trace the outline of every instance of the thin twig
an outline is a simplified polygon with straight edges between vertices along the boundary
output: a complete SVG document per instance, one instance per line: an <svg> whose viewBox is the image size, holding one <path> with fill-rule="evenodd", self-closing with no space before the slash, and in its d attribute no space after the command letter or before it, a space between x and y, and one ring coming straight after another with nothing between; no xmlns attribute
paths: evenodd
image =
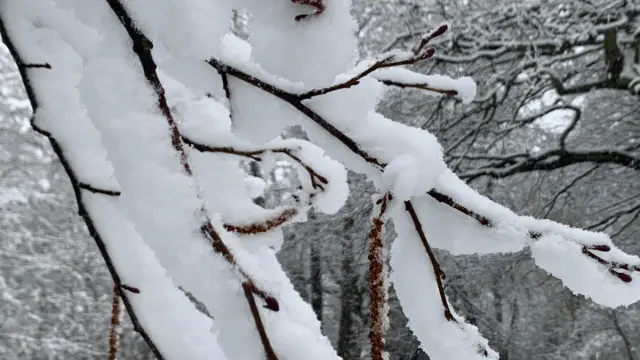
<svg viewBox="0 0 640 360"><path fill-rule="evenodd" d="M310 6L314 8L314 12L307 14L300 14L295 17L295 21L299 21L301 20L319 16L326 10L326 5L324 4L324 0L291 0L292 3L299 5L306 5Z"/></svg>
<svg viewBox="0 0 640 360"><path fill-rule="evenodd" d="M183 136L183 141L188 145L201 152L217 153L221 153L245 157L257 162L263 161L262 157L268 153L273 153L282 154L287 156L302 167L308 174L313 190L324 191L325 187L329 183L327 179L316 171L309 165L300 159L295 153L295 149L287 148L260 149L258 150L242 150L231 147L214 147L198 143L188 138ZM248 235L268 232L277 228L288 222L301 212L297 207L289 207L282 210L277 216L258 223L247 225L240 225L224 224L224 228L228 231ZM311 201L315 196L315 192L308 195Z"/></svg>
<svg viewBox="0 0 640 360"><path fill-rule="evenodd" d="M318 173L309 165L300 159L295 153L295 149L287 148L280 148L252 150L242 150L231 147L215 147L201 144L192 140L185 136L181 137L186 144L201 152L222 153L250 158L252 160L260 162L260 161L264 160L260 157L269 153L279 153L287 156L304 168L308 174L314 189L324 190L324 186L328 185L328 180L323 176Z"/></svg>
<svg viewBox="0 0 640 360"><path fill-rule="evenodd" d="M443 309L445 320L455 323L464 331L461 323L454 317L446 297L444 286L442 281L444 272L442 271L433 251L428 242L421 223L415 210L410 201L405 201L405 209L409 214L426 251L430 260L433 270ZM489 352L487 348L481 344L477 344L478 353L483 356L488 357Z"/></svg>
<svg viewBox="0 0 640 360"><path fill-rule="evenodd" d="M388 86L393 86L401 88L411 88L421 90L429 91L449 96L454 96L458 95L458 90L443 89L435 88L423 83L403 83L398 81L388 80L378 80L382 83Z"/></svg>
<svg viewBox="0 0 640 360"><path fill-rule="evenodd" d="M405 210L409 213L416 230L427 253L433 268L434 275L442 304L445 318L449 321L458 322L453 316L446 298L445 291L441 276L442 271L441 270L434 253L429 244L417 214L413 206L410 201L405 201Z"/></svg>
<svg viewBox="0 0 640 360"><path fill-rule="evenodd" d="M80 184L79 182L79 187L84 190L86 190L96 194L100 194L115 197L121 196L121 192L116 190L111 190L99 188L88 183L81 182Z"/></svg>
<svg viewBox="0 0 640 360"><path fill-rule="evenodd" d="M233 225L225 224L224 226L225 230L245 235L252 235L269 232L280 227L292 219L299 214L299 209L292 207L283 209L281 213L276 218L268 219L260 223L241 226L239 225Z"/></svg>
<svg viewBox="0 0 640 360"><path fill-rule="evenodd" d="M375 63L357 75L344 82L321 89L316 89L297 95L298 100L305 100L339 90L347 89L359 84L362 79L377 70L385 68L388 68L414 64L420 61L425 60L433 56L435 52L435 50L431 48L422 53L418 54L410 58L394 61L395 57L392 55L375 62Z"/></svg>
<svg viewBox="0 0 640 360"><path fill-rule="evenodd" d="M256 325L265 353L267 360L278 360L278 358L274 351L266 334L266 331L263 324L254 298L253 297L254 290L251 284L247 282L242 283L244 293L249 305L251 313L256 321Z"/></svg>

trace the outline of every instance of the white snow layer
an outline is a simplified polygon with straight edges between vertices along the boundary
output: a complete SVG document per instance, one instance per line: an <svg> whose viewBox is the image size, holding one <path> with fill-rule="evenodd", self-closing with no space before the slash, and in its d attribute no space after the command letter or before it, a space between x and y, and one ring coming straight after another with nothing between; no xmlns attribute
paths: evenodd
<svg viewBox="0 0 640 360"><path fill-rule="evenodd" d="M571 290L609 307L633 304L640 296L639 278L628 268L640 265L640 258L622 253L605 234L583 231L549 221L519 216L475 192L446 167L438 140L429 132L394 122L374 111L387 82L453 91L466 104L474 99L477 88L471 79L419 74L400 68L377 70L352 86L301 100L295 98L306 91L345 83L376 61L356 62L356 25L349 13L350 0L326 0L323 13L296 21L295 17L314 9L283 0L123 0L124 5L139 29L152 41L157 70L180 136L201 146L190 147L183 143L185 158L173 147L168 119L158 109L158 96L145 77L126 31L107 3L82 0L0 0L0 14L26 63L51 65L52 69L27 69L40 103L34 123L56 138L79 181L97 188L123 192L117 199L83 190L82 196L123 280L142 291L130 299L142 323L167 359L259 359L265 354L240 283L249 280L280 302L279 312L262 308L262 299L255 297L270 341L279 357L285 358L337 359L310 306L299 297L274 255L283 242L280 228L251 235L225 232L224 225L245 226L264 223L284 209L265 210L251 202L263 189L249 184L238 162L250 158L267 164L280 155L297 164L303 187L295 216L289 221L301 221L310 205L326 213L335 213L348 197L345 167L367 175L381 193L392 192L396 203L391 212L398 236L391 249L391 275L410 327L432 359L498 358L477 330L451 309L455 321L446 320L433 268L413 222L401 201L411 201L429 244L456 254L511 252L530 246L537 265L561 279ZM248 43L228 33L231 9L245 7L253 17ZM234 266L215 252L199 228L210 221L234 257ZM289 125L302 125L313 143L275 138ZM212 59L245 73L244 80L228 74L226 81L204 61ZM176 286L182 287L199 299L213 316L213 322L196 311ZM444 199L463 206L465 213L444 203ZM447 197L438 199L426 194L433 189ZM184 171L182 161L188 161L194 175ZM395 52L393 56L410 58L410 53ZM268 85L257 87L250 82L262 81ZM222 84L228 83L229 99Z"/></svg>
<svg viewBox="0 0 640 360"><path fill-rule="evenodd" d="M100 145L99 134L87 117L76 87L82 67L82 60L79 53L75 52L73 46L86 50L95 38L96 32L79 24L70 11L53 7L49 1L30 0L19 2L0 1L0 14L22 60L28 63L51 64L51 69L28 69L28 75L39 105L35 120L38 127L49 132L55 138L78 181L99 188L109 190L117 189L118 185L112 177L113 168L105 158L105 151ZM144 243L131 224L117 209L118 199L81 189L80 199L103 241L111 261L120 277L121 283L139 289L139 293L128 293L127 297L140 323L165 358L202 360L211 358L226 359L215 338L210 334L211 320L195 309L194 305L173 284L151 250Z"/></svg>

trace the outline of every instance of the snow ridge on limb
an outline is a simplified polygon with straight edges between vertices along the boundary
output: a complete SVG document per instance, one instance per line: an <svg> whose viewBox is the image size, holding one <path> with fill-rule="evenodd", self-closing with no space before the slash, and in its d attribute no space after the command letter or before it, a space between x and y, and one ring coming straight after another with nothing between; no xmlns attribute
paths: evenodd
<svg viewBox="0 0 640 360"><path fill-rule="evenodd" d="M153 254L112 203L110 198L118 184L111 178L112 168L104 158L104 150L99 145L98 134L81 108L75 85L79 78L79 56L72 47L83 45L82 39L63 29L76 30L76 34L93 35L67 12L55 8L47 1L27 0L22 2L0 1L0 30L3 40L17 64L34 112L32 123L34 130L47 137L71 181L81 216L95 241L114 281L116 291L130 317L135 329L143 338L157 359L174 358L178 349L180 358L196 360L225 357L208 331L210 320L196 310L183 293L179 291L169 279ZM38 39L48 39L46 50L40 47Z"/></svg>
<svg viewBox="0 0 640 360"><path fill-rule="evenodd" d="M301 94L316 93L313 89L303 93L292 92L275 86L273 78L250 75L239 69L250 65L229 64L216 59L209 59L209 64L228 75L230 79L240 80L244 86L250 85L287 103L312 121L302 124L312 140L325 148L331 156L340 160L352 169L369 175L379 189L404 192L403 196L409 198L406 214L396 216L400 223L403 217L411 220L405 222L413 232L429 233L424 237L439 247L451 250L456 253L484 253L517 251L536 242L544 232L558 232L574 243L578 238L587 247L578 254L579 261L593 265L599 273L609 277L612 286L625 296L623 302L638 300L637 282L631 283L625 272L635 271L636 258L619 255L616 261L606 260L592 250L605 248L601 244L610 242L598 234L580 231L559 225L548 227L553 222L539 220L532 222L526 217L518 216L473 191L442 164L428 160L425 167L414 166L427 155L437 157L440 150L428 151L424 145L427 141L417 141L414 152L407 146L408 128L397 124L384 126L390 121L370 111L379 92L367 76L358 77L363 71L362 67L337 77L330 91L318 91L316 96L310 98ZM477 331L450 310L434 312L443 314L441 320L446 321L455 339L466 339L473 356L495 357ZM426 350L436 358L450 358L430 337L449 336L448 332L415 331ZM410 306L412 293L399 291L399 296L411 324L417 329L422 326L411 318L421 319L423 309ZM470 101L476 90L465 80L457 84L443 77L448 87L466 94L464 101ZM440 308L449 308L443 288L434 277L429 287L440 291ZM439 273L438 263L423 254L420 261L435 274ZM401 178L383 175L394 160L399 164L394 166L405 171L396 170L391 173L408 175ZM580 284L598 284L590 277L576 278ZM431 38L427 37L415 51L423 51ZM414 174L426 169L433 171L425 177ZM369 129L385 129L383 135ZM573 291L579 291L577 286L567 284ZM392 250L392 264L394 255L402 252ZM402 235L396 244L406 241ZM411 58L411 53L404 54L404 58ZM400 140L392 146L395 136ZM408 262L397 260L396 264L404 264ZM375 78L374 71L370 71L371 77ZM556 271L564 281L565 276ZM414 256L417 252L405 252ZM460 353L462 359L468 354ZM445 32L436 30L433 34ZM596 290L589 288L591 294Z"/></svg>
<svg viewBox="0 0 640 360"><path fill-rule="evenodd" d="M308 358L328 359L337 357L326 338L321 335L319 324L312 310L293 289L277 261L274 252L266 245L272 245L252 238L257 235L274 235L281 238L279 227L294 217L302 216L308 206L313 206L324 212L336 212L347 197L346 172L337 162L327 159L321 149L308 143L296 140L280 141L274 140L262 146L257 146L237 138L230 133L229 114L222 111L210 112L205 109L215 107L211 99L201 98L197 102L190 98L191 94L167 77L162 77L165 90L175 96L181 93L189 100L181 105L179 101L173 103L182 141L189 145L189 159L207 209L231 226L223 227L233 233L220 232L226 243L233 247L234 254L242 254L242 260L249 263L253 274L260 274L260 282L282 305L277 313L259 309L264 323L264 330L276 356L291 357L304 352ZM258 212L243 186L239 188L241 175L236 162L244 157L262 161L278 153L285 155L297 163L302 174L303 187L298 195L300 207L287 209L279 217L270 219L264 216L265 211ZM198 296L194 291L197 297L214 310L214 327L221 345L230 358L244 358L248 355L247 344L241 341L247 330L236 326L238 314L230 311L229 304L221 303L220 297L229 297L222 293L215 297ZM232 99L238 94L231 85L224 93ZM253 217L260 218L261 222L250 223ZM235 235L250 235L252 239L246 239ZM237 114L232 107L232 115Z"/></svg>
<svg viewBox="0 0 640 360"><path fill-rule="evenodd" d="M255 275L247 267L259 268L256 263L246 264L239 249L231 249L221 236L201 201L187 149L167 102L164 88L160 81L152 53L153 43L135 25L127 10L119 0L107 0L112 13L110 22L105 19L107 33L114 34L114 42L119 36L123 43L131 42L136 59L130 57L112 58L94 58L85 67L82 85L83 98L96 127L101 131L103 143L114 166L115 175L124 190L119 199L123 206L123 210L134 222L144 238L152 245L160 260L178 282L203 301L217 321L224 318L220 309L212 307L214 302L223 303L220 298L231 298L243 294L247 302L243 305L236 305L239 317L234 325L248 333L249 322L255 322L254 336L247 338L249 342L258 340L263 349L246 346L245 356L254 356L263 351L270 360L278 359L269 341L253 295L262 298L265 307L273 311L279 311L278 301L256 284ZM199 261L187 260L190 254L203 253L208 255ZM114 83L111 77L115 75L128 85ZM204 271L214 278L207 280L208 276L197 276L198 271ZM142 67L143 74L137 73L135 69ZM243 284L228 282L234 278ZM225 348L225 352L235 355ZM250 310L242 309L248 305ZM131 157L132 151L137 157Z"/></svg>
<svg viewBox="0 0 640 360"><path fill-rule="evenodd" d="M168 81L162 83L153 63L154 41L145 37L147 28L137 29L123 4L115 1L108 1L132 41L145 77L135 73L136 61L130 62L124 50L119 58L96 58L85 67L83 94L96 94L85 99L87 106L101 132L123 191L119 198L124 210L135 223L177 282L205 304L214 319L213 325L222 348L229 358L252 358L266 354L267 358L290 357L303 352L311 358L326 359L336 356L327 339L321 336L319 326L311 310L294 291L276 260L275 255L266 245L250 247L234 234L225 232L220 220L225 214L213 199L226 193L225 203L235 202L237 197L250 199L243 186L240 193L230 192L228 188L215 189L204 184L210 179L227 173L222 169L204 165L210 155L206 151L196 159L194 150L231 153L258 156L248 145L236 142L233 149L209 148L209 140L204 145L189 138L194 149L187 145L165 95ZM299 160L301 168L312 175L306 189L314 205L326 210L339 207L335 202L337 188L327 180L346 179L343 168L335 163L324 161L320 149L310 146L295 146L290 142L286 154ZM123 31L112 22L105 21L107 33L122 36ZM224 124L224 117L206 117L209 127ZM126 85L110 82L113 74L131 83ZM264 308L256 306L253 296L264 299ZM324 199L322 190L333 195L331 202ZM173 56L170 49L160 49L167 56ZM248 302L238 302L237 298L243 296ZM216 255L206 250L211 244ZM218 145L215 136L211 145ZM130 157L134 148L137 157ZM278 150L274 147L259 151ZM346 199L346 190L340 191ZM183 112L184 117L194 116ZM233 140L229 133L226 140ZM204 236L197 232L198 227Z"/></svg>
<svg viewBox="0 0 640 360"><path fill-rule="evenodd" d="M415 74L399 67L434 57L428 43L448 29L443 25L426 36L413 52L391 52L358 64L354 64L355 36L349 1L318 1L240 0L254 16L254 33L247 43L231 35L223 36L206 21L188 21L192 11L202 10L205 17L230 6L224 1L191 0L176 12L179 0L106 0L89 9L81 0L59 0L75 9L84 9L86 25L60 21L49 24L70 40L82 61L44 62L35 55L30 73L65 70L66 79L42 79L43 88L80 90L65 106L86 107L91 118L79 123L93 128L90 151L101 165L106 164L103 144L117 180L77 182L77 191L86 193L95 212L113 213L96 231L118 238L116 229L125 229L127 244L114 243L120 252L135 247L147 270L162 274L153 279L179 304L165 316L194 310L163 273L203 302L215 320L200 319L192 337L212 345L203 351L222 353L229 359L292 358L302 353L312 359L337 359L310 307L300 299L275 258L282 224L301 220L310 205L330 213L340 207L346 196L344 169L325 157L323 150L355 171L367 174L382 194L389 194L389 204L383 201L399 235L391 250L392 277L410 326L426 351L435 359L497 358L484 339L449 304L432 246L458 253L515 251L529 245L537 264L561 278L572 290L592 296L594 300L612 307L638 299L638 259L616 250L607 236L577 230L547 221L518 216L472 191L446 167L438 140L430 133L394 122L373 111L386 85L419 89L471 101L476 87L468 80ZM304 179L297 206L269 212L255 208L236 163L241 157L267 163L274 154L284 155L297 164ZM381 223L374 220L372 230L372 317L372 356L384 357L383 344L385 286L380 287ZM321 146L271 140L284 126L302 124L313 142ZM179 81L194 80L205 72L218 89L206 97ZM171 333L155 322L166 313L156 306L158 313L144 319L158 337ZM119 284L134 299L144 299L154 288ZM27 44L31 28L16 20L16 27L25 34L19 41ZM606 280L609 293L595 294L594 281ZM310 5L313 15L300 18L302 5ZM208 32L215 34L216 40L200 47ZM166 358L184 358L168 347ZM60 118L66 109L49 104ZM129 274L132 279L147 279L142 272ZM569 253L568 266L557 258ZM45 5L45 0L29 0L29 4ZM53 40L41 33L40 44ZM168 64L166 74L155 63ZM193 33L192 43L179 42ZM211 325L216 336L202 329ZM259 144L237 138L231 131ZM168 340L168 346L187 343ZM55 130L65 120L56 118ZM90 41L74 33L87 33Z"/></svg>

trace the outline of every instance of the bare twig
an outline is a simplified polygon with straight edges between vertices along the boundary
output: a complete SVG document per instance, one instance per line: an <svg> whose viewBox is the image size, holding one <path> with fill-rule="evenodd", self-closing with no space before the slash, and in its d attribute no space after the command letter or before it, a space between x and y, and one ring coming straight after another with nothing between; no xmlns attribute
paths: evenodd
<svg viewBox="0 0 640 360"><path fill-rule="evenodd" d="M99 188L90 184L82 182L80 184L79 182L79 187L84 190L86 190L93 193L116 197L121 195L121 192L116 190L111 190Z"/></svg>
<svg viewBox="0 0 640 360"><path fill-rule="evenodd" d="M443 307L444 317L449 321L457 322L450 309L445 293L444 287L441 276L442 271L424 233L421 223L415 210L410 201L405 201L405 209L409 214L417 232L427 253L433 268L434 275Z"/></svg>
<svg viewBox="0 0 640 360"><path fill-rule="evenodd" d="M436 50L430 48L425 51L409 58L405 59L396 60L394 55L385 56L383 59L377 61L372 65L347 81L321 89L316 89L297 95L298 100L305 100L339 90L347 89L359 84L362 79L377 70L381 69L401 66L406 65L411 65L423 60L425 60L433 56Z"/></svg>
<svg viewBox="0 0 640 360"><path fill-rule="evenodd" d="M432 87L426 84L420 83L405 83L397 81L389 80L380 80L380 82L388 86L393 86L401 88L411 88L421 90L429 91L449 96L453 96L458 95L458 90L441 89Z"/></svg>
<svg viewBox="0 0 640 360"><path fill-rule="evenodd" d="M418 46L414 51L416 55L420 53L430 41L442 35L448 30L448 26L447 24L443 24L433 31L424 36Z"/></svg>
<svg viewBox="0 0 640 360"><path fill-rule="evenodd" d="M51 65L47 63L43 63L41 64L23 64L21 65L25 68L37 68L48 69L52 69Z"/></svg>
<svg viewBox="0 0 640 360"><path fill-rule="evenodd" d="M242 286L243 286L244 293L249 305L252 315L255 320L258 331L265 353L267 360L279 360L267 336L266 331L263 324L254 298L255 290L251 284L247 282L243 282Z"/></svg>

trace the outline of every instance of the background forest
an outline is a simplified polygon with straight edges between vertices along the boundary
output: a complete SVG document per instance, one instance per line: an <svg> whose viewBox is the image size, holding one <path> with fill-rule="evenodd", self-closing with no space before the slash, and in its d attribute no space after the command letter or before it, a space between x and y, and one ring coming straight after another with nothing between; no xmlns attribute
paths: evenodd
<svg viewBox="0 0 640 360"><path fill-rule="evenodd" d="M360 25L361 56L414 46L421 35L441 22L449 22L452 31L436 41L436 59L417 71L475 78L480 89L477 99L467 106L451 98L435 98L410 90L390 91L378 109L390 117L429 130L440 139L449 166L481 193L519 213L544 217L577 227L607 232L625 252L640 255L640 0L548 0L540 1L486 0L355 0L353 12ZM79 217L67 177L45 140L28 127L30 111L16 68L5 48L0 49L0 359L105 359L111 310L112 281ZM640 359L640 304L614 310L604 309L564 288L559 281L535 266L528 253L493 256L452 256L441 250L437 253L446 275L446 291L456 309L480 329L503 359ZM336 216L311 215L308 222L288 227L280 259L297 289L313 307L326 333L345 360L366 359L369 296L366 249L372 189L356 175L350 175L352 196ZM257 164L247 164L247 173L264 179L267 185L263 196L255 200L267 208L286 203L297 182L293 168L284 161L272 173L263 173ZM412 336L392 291L390 305L391 328L386 342L391 359L414 360L427 359ZM152 359L150 352L130 326L124 326L120 359ZM241 36L250 30L250 20L239 10L234 17L233 30ZM299 129L292 128L283 137L305 137Z"/></svg>

